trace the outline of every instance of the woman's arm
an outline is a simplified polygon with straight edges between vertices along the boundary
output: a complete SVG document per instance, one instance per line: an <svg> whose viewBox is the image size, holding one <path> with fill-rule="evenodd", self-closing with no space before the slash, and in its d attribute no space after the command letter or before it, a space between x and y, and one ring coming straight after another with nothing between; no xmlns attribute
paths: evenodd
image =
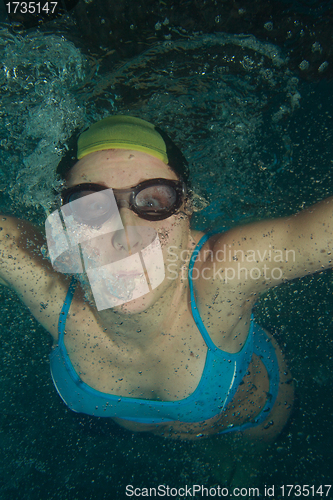
<svg viewBox="0 0 333 500"><path fill-rule="evenodd" d="M34 226L28 222L8 216L0 215L0 283L8 286L15 290L18 295L38 321L56 338L59 314L68 286L68 278L55 272L50 264L42 255L41 248L45 242L44 238Z"/></svg>
<svg viewBox="0 0 333 500"><path fill-rule="evenodd" d="M326 269L332 267L333 235L333 196L320 202L292 216L278 219L266 220L243 226L237 227L221 235L211 244L212 258L215 279L238 287L240 283L250 290L258 292L270 286L275 286L284 281L289 280Z"/></svg>

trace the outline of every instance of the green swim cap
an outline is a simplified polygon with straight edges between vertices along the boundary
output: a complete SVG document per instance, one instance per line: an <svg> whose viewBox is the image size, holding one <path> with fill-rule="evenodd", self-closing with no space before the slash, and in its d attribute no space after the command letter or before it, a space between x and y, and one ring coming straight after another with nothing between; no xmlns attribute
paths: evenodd
<svg viewBox="0 0 333 500"><path fill-rule="evenodd" d="M148 122L144 120L130 116L116 115L101 120L94 124L87 130L81 134L78 140L78 145L77 158L80 159L89 154L98 151L110 149L127 149L139 151L152 155L168 164L168 158L166 145L162 137L156 130L154 126Z"/></svg>
<svg viewBox="0 0 333 500"><path fill-rule="evenodd" d="M170 166L183 181L188 182L189 172L188 163L178 147L173 142L160 128L144 120L135 117L123 115L117 115L108 117L97 122L92 125L86 130L80 134L77 143L77 151L76 158L80 159L94 152L109 149L123 149L139 151L149 154L159 159ZM73 164L69 166L65 158L69 156L70 151L59 164L57 171L61 176L65 174ZM73 151L71 156L73 160Z"/></svg>

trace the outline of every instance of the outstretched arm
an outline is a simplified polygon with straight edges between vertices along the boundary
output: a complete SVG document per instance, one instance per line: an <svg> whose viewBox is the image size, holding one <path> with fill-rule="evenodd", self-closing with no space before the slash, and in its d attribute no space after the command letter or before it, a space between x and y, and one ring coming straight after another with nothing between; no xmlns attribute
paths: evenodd
<svg viewBox="0 0 333 500"><path fill-rule="evenodd" d="M292 216L278 219L266 220L235 228L219 236L211 246L215 268L221 270L220 277L232 286L237 286L240 282L250 289L257 292L270 286L275 286L284 281L289 280L326 269L332 266L333 236L333 196L320 202Z"/></svg>
<svg viewBox="0 0 333 500"><path fill-rule="evenodd" d="M28 222L8 216L0 216L0 283L8 286L15 290L21 299L27 306L35 317L53 336L57 339L57 324L62 303L65 297L68 286L68 279L64 276L53 271L51 264L42 256L41 247L45 242L44 238L34 226Z"/></svg>

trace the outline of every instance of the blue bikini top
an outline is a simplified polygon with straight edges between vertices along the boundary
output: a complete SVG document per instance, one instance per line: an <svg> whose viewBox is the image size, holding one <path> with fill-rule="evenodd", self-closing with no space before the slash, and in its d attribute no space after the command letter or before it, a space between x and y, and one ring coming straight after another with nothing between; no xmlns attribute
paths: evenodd
<svg viewBox="0 0 333 500"><path fill-rule="evenodd" d="M83 382L73 367L64 342L65 325L67 316L75 290L75 278L72 279L60 316L58 329L59 335L58 343L50 354L51 375L55 386L62 399L71 410L93 416L125 419L141 423L158 424L172 421L189 422L201 422L216 416L223 411L233 398L247 370L253 354L253 337L254 325L252 317L247 341L238 353L229 353L217 348L210 338L200 316L196 303L192 279L192 270L199 251L213 233L208 233L201 238L192 255L189 266L189 281L192 313L195 322L207 346L207 352L203 372L197 388L187 397L181 400L169 401L151 400L121 396L105 393L95 389Z"/></svg>

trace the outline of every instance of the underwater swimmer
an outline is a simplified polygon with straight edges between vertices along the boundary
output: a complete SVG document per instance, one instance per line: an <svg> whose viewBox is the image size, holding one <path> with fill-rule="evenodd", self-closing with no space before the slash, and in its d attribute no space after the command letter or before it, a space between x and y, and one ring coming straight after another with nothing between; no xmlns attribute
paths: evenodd
<svg viewBox="0 0 333 500"><path fill-rule="evenodd" d="M73 247L79 250L79 258L65 252L63 261L57 262L57 257L65 247L60 245L62 223L57 227L57 214L47 220L46 229L51 263L41 254L45 239L30 223L7 216L2 216L0 271L1 283L13 288L35 317L53 337L54 345L50 358L52 378L59 394L72 410L92 415L108 417L132 431L146 431L172 438L193 439L213 434L240 431L249 436L270 440L280 432L290 415L293 397L291 377L280 349L274 339L252 320L251 310L260 293L285 281L331 267L333 198L327 199L293 216L236 227L221 234L205 234L190 229L191 202L186 192L188 168L183 156L163 132L146 122L132 117L116 116L97 122L79 137L77 160L67 173L61 215ZM75 275L76 280L63 273Z"/></svg>

